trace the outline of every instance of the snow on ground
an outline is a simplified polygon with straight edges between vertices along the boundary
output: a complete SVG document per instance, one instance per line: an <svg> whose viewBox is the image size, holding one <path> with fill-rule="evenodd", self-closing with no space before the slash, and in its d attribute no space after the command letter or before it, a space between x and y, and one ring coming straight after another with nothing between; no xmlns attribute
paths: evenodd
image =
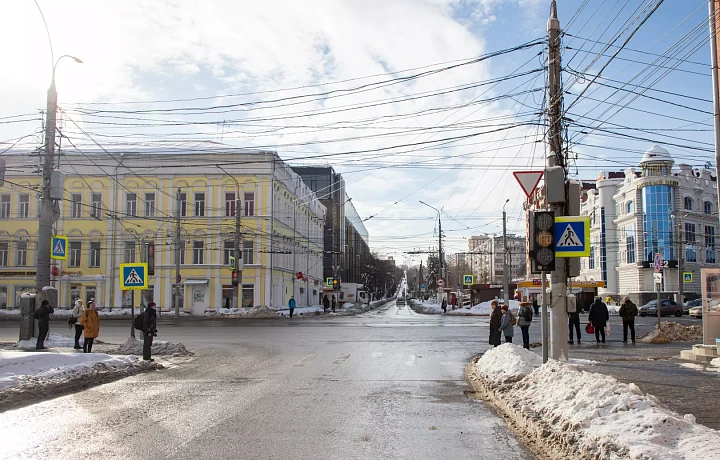
<svg viewBox="0 0 720 460"><path fill-rule="evenodd" d="M55 333L50 333L46 339L44 345L49 348L68 347L72 348L74 345L74 338L62 335ZM35 337L30 340L26 340L17 342L16 346L20 349L36 349L37 339Z"/></svg>
<svg viewBox="0 0 720 460"><path fill-rule="evenodd" d="M619 306L615 306L607 305L608 311L610 315L619 315L619 311L620 307Z"/></svg>
<svg viewBox="0 0 720 460"><path fill-rule="evenodd" d="M131 315L131 308L116 308L111 310L107 309L101 309L97 310L100 317L129 316ZM0 319L20 319L20 309L0 309ZM60 309L56 308L51 318L70 318L73 309ZM141 310L137 308L135 310L136 315Z"/></svg>
<svg viewBox="0 0 720 460"><path fill-rule="evenodd" d="M656 328L638 339L640 342L647 343L661 344L679 341L685 341L702 340L703 336L702 326L698 325L684 326L675 322L662 322L660 331Z"/></svg>
<svg viewBox="0 0 720 460"><path fill-rule="evenodd" d="M564 363L552 360L543 365L529 355L534 354L516 345L506 344L486 352L469 370L469 377L480 390L486 392L490 400L508 415L518 429L535 440L553 457L565 456L580 459L699 459L720 458L720 432L697 424L693 415L683 416L664 408L654 396L644 393L634 384L624 384L609 376L579 370Z"/></svg>
<svg viewBox="0 0 720 460"><path fill-rule="evenodd" d="M471 306L466 306L452 310L450 305L447 309L447 315L470 316L488 316L492 313L491 301L487 301ZM426 301L412 300L414 309L420 313L429 314L442 314L442 309L440 305L431 300ZM513 313L516 314L520 306L520 302L514 300L510 300L510 308Z"/></svg>
<svg viewBox="0 0 720 460"><path fill-rule="evenodd" d="M194 354L188 351L182 343L175 343L159 340L154 340L152 346L152 355L192 356ZM120 346L117 352L121 354L142 356L143 350L143 341L135 338L129 337L126 342Z"/></svg>

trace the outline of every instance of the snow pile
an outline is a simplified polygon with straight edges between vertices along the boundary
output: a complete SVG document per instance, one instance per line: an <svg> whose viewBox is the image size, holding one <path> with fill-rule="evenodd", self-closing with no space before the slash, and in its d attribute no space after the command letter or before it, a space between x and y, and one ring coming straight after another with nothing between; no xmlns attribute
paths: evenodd
<svg viewBox="0 0 720 460"><path fill-rule="evenodd" d="M263 305L261 306L257 306L250 308L245 307L239 308L221 308L206 312L205 311L205 316L214 316L236 318L240 317L251 318L272 318L278 316L277 312Z"/></svg>
<svg viewBox="0 0 720 460"><path fill-rule="evenodd" d="M101 309L97 310L100 317L131 316L131 308L116 308L114 309ZM20 319L20 309L0 309L0 319ZM65 309L55 308L51 319L69 319L72 313L72 309ZM142 310L137 307L135 310L136 314Z"/></svg>
<svg viewBox="0 0 720 460"><path fill-rule="evenodd" d="M514 382L520 380L528 375L536 368L542 365L542 358L538 355L528 350L509 343L506 343L498 347L493 348L483 354L476 364L476 370L486 379L496 384Z"/></svg>
<svg viewBox="0 0 720 460"><path fill-rule="evenodd" d="M607 305L607 308L610 315L619 315L619 311L620 307L619 306L615 306Z"/></svg>
<svg viewBox="0 0 720 460"><path fill-rule="evenodd" d="M507 344L487 352L489 358L482 357L468 369L468 375L476 389L485 393L494 404L508 415L516 428L535 440L551 458L598 459L699 459L720 458L720 432L696 424L693 415L682 416L663 407L653 395L645 394L634 384L624 384L609 376L577 370L572 366L553 360L511 383L499 375L520 376L536 363L526 356L528 352L515 345Z"/></svg>
<svg viewBox="0 0 720 460"><path fill-rule="evenodd" d="M679 341L689 341L702 340L703 336L702 326L699 325L685 326L675 322L662 322L659 331L657 328L639 338L639 341L645 343L662 344Z"/></svg>
<svg viewBox="0 0 720 460"><path fill-rule="evenodd" d="M54 333L50 333L46 339L44 343L45 347L50 348L67 347L72 348L75 343L73 338ZM17 342L16 347L22 349L36 349L37 339L38 338L34 337L29 340L25 340Z"/></svg>
<svg viewBox="0 0 720 460"><path fill-rule="evenodd" d="M452 307L448 305L446 315L469 316L488 316L492 313L491 301L487 301L472 306L456 307L456 309L452 311ZM434 300L422 301L423 302L414 300L410 301L410 305L416 312L424 314L443 314L441 305L437 304ZM510 310L516 315L521 303L514 300L510 300Z"/></svg>
<svg viewBox="0 0 720 460"><path fill-rule="evenodd" d="M714 358L710 361L709 365L712 367L720 368L720 358Z"/></svg>
<svg viewBox="0 0 720 460"><path fill-rule="evenodd" d="M166 341L154 340L151 348L152 355L190 356L194 354L187 350L183 344L179 343L174 343ZM120 346L117 352L121 354L130 355L136 355L141 356L143 352L143 341L130 337L127 341Z"/></svg>

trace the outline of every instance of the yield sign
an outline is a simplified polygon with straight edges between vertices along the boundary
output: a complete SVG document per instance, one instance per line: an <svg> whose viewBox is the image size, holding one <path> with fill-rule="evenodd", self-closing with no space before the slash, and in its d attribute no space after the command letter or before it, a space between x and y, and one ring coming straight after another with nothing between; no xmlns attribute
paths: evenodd
<svg viewBox="0 0 720 460"><path fill-rule="evenodd" d="M544 171L516 171L512 173L528 198L532 195L540 181L543 175Z"/></svg>

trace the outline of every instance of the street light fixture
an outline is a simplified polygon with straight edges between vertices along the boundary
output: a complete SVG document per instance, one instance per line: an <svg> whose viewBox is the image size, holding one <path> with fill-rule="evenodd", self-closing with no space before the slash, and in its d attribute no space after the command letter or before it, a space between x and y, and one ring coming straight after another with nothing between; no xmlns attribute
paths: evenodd
<svg viewBox="0 0 720 460"><path fill-rule="evenodd" d="M507 220L506 215L505 207L510 200L506 199L502 209L503 209L503 241L504 251L503 278L504 304L509 307L509 286L508 261L509 257L507 240L506 221Z"/></svg>
<svg viewBox="0 0 720 460"><path fill-rule="evenodd" d="M438 246L439 244L438 251L439 259L440 277L443 278L445 277L442 247L442 230L441 223L440 210L420 200L419 201L420 203L436 211L438 218Z"/></svg>

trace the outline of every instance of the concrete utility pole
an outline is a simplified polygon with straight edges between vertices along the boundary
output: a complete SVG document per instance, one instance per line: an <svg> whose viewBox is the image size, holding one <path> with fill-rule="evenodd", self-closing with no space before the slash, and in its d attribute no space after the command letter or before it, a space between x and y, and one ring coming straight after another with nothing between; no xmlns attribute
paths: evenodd
<svg viewBox="0 0 720 460"><path fill-rule="evenodd" d="M566 215L568 203L566 180L567 176L566 163L563 153L562 104L563 96L561 80L560 51L560 25L557 15L557 8L556 1L552 0L551 5L550 17L547 23L548 43L548 108L549 130L548 134L549 146L545 176L546 180L546 194L548 202L552 203L556 217ZM568 331L567 325L566 298L567 283L565 258L556 258L556 270L551 274L552 305L550 319L550 358L555 359L567 359L568 355L567 335ZM562 193L549 189L558 185L551 183L550 177L558 177L557 171L561 168L562 174Z"/></svg>
<svg viewBox="0 0 720 460"><path fill-rule="evenodd" d="M429 207L437 212L438 218L438 247L439 269L439 277L443 280L445 277L443 258L442 243L442 232L440 211L436 208L422 201L418 201L422 204Z"/></svg>
<svg viewBox="0 0 720 460"><path fill-rule="evenodd" d="M678 244L677 248L678 272L678 296L676 300L679 305L684 304L684 262L682 253L683 245L683 234L682 223L678 216L672 215L671 218L673 222L674 232L677 232L678 237L677 238Z"/></svg>
<svg viewBox="0 0 720 460"><path fill-rule="evenodd" d="M233 286L233 305L236 309L242 307L242 272L241 265L242 255L240 246L241 244L241 218L242 206L239 193L240 193L239 184L237 184L238 189L236 197L235 212L235 228L234 243L235 271L237 272L238 284Z"/></svg>
<svg viewBox="0 0 720 460"><path fill-rule="evenodd" d="M175 314L176 318L179 317L180 309L180 289L181 277L180 273L181 251L181 228L180 224L181 208L181 188L178 186L176 197L176 205L175 216L176 220L175 243L175 266L176 276L174 293L174 300Z"/></svg>
<svg viewBox="0 0 720 460"><path fill-rule="evenodd" d="M509 291L508 256L509 256L507 239L506 220L506 214L505 207L509 201L507 198L503 206L503 244L504 248L503 281L504 303L509 309L509 298L510 300Z"/></svg>
<svg viewBox="0 0 720 460"><path fill-rule="evenodd" d="M713 92L714 110L715 153L716 165L716 177L720 177L720 84L718 70L718 42L717 27L718 23L717 10L717 0L709 0L709 14L710 34L711 56L711 65ZM720 206L720 193L718 196Z"/></svg>

